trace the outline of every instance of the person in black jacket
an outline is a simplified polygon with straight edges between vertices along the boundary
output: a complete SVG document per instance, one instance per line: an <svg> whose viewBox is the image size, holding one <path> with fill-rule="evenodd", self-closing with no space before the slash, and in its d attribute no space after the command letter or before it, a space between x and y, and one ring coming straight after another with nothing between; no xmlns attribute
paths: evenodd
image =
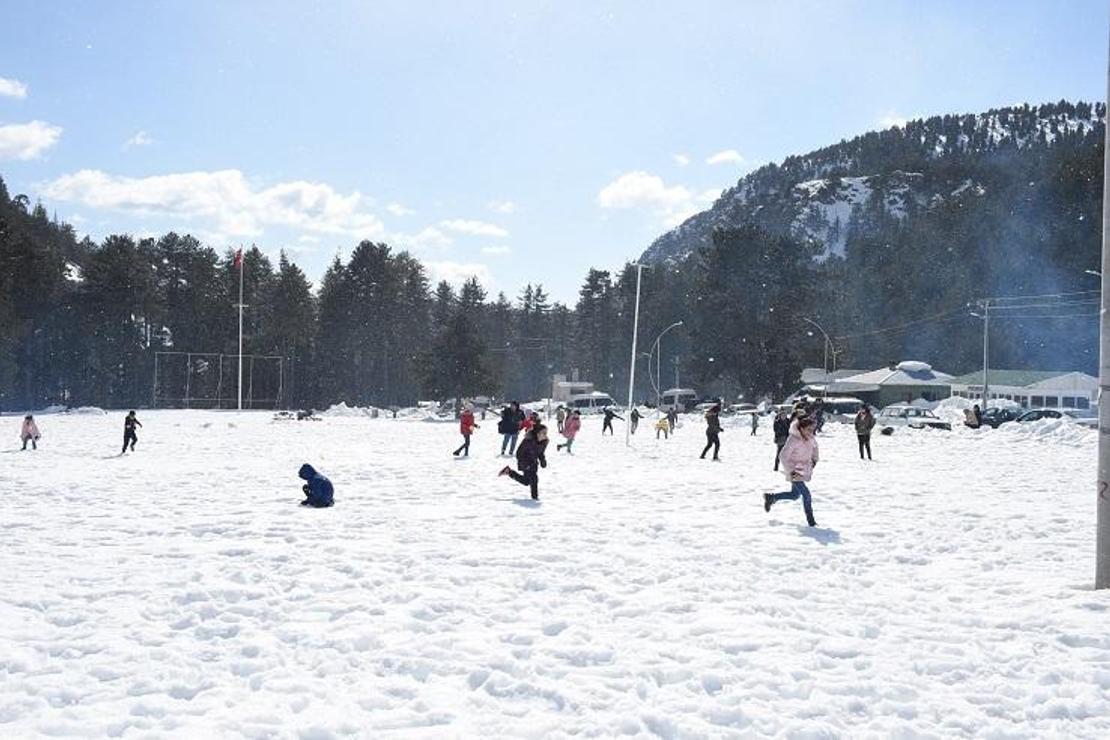
<svg viewBox="0 0 1110 740"><path fill-rule="evenodd" d="M121 455L126 453L129 443L131 451L134 451L137 440L137 435L135 430L136 426L141 428L143 426L136 417L136 412L131 409L125 419L125 423L123 449L121 451Z"/></svg>
<svg viewBox="0 0 1110 740"><path fill-rule="evenodd" d="M521 426L526 417L518 401L512 401L510 405L503 408L498 425L498 430L503 436L501 455L505 457L507 449L509 456L515 453Z"/></svg>
<svg viewBox="0 0 1110 740"><path fill-rule="evenodd" d="M719 461L719 456L720 442L719 435L722 430L719 418L720 409L720 405L718 404L711 407L705 414L707 443L700 456L703 460L708 451L713 447L714 452L712 460Z"/></svg>
<svg viewBox="0 0 1110 740"><path fill-rule="evenodd" d="M545 451L548 443L546 426L538 423L528 431L516 452L517 463L520 473L514 471L507 465L499 472L499 476L507 475L519 483L530 487L531 496L532 500L538 500L538 468L547 466Z"/></svg>
<svg viewBox="0 0 1110 740"><path fill-rule="evenodd" d="M779 409L773 424L774 440L776 447L775 459L773 470L776 471L779 469L779 457L784 446L789 436L789 431L791 420L784 410Z"/></svg>
<svg viewBox="0 0 1110 740"><path fill-rule="evenodd" d="M625 420L610 408L606 407L603 412L604 413L603 426L603 436L607 429L612 436L614 433L614 429L612 424L613 418L623 421Z"/></svg>
<svg viewBox="0 0 1110 740"><path fill-rule="evenodd" d="M630 416L630 433L634 435L638 427L638 424L642 416L636 407L633 407Z"/></svg>

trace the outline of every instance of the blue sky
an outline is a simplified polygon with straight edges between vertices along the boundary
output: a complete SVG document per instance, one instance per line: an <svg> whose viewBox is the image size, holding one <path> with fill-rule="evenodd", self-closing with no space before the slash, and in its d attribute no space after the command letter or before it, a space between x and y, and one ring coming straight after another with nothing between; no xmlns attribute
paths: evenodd
<svg viewBox="0 0 1110 740"><path fill-rule="evenodd" d="M408 248L428 264L435 278L477 274L491 290L516 295L525 282L543 282L558 299L572 302L588 267L616 268L752 168L904 119L937 113L972 112L1013 103L1105 98L1108 16L1104 1L1040 2L583 2L36 2L0 2L0 172L12 193L26 193L95 238L114 232L157 234L172 229L194 233L215 247L253 242L274 255L282 247L316 280L334 255L366 238Z"/></svg>

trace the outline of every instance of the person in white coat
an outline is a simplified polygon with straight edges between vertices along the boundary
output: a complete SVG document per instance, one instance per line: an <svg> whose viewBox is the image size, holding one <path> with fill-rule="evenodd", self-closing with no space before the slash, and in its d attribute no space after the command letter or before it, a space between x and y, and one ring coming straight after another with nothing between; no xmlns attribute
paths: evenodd
<svg viewBox="0 0 1110 740"><path fill-rule="evenodd" d="M819 459L818 445L815 436L815 421L810 417L805 417L792 422L788 438L778 458L787 479L791 484L791 491L764 495L764 509L769 512L775 502L783 500L796 500L801 497L808 525L812 527L817 526L813 513L811 494L806 484L811 480L815 466Z"/></svg>

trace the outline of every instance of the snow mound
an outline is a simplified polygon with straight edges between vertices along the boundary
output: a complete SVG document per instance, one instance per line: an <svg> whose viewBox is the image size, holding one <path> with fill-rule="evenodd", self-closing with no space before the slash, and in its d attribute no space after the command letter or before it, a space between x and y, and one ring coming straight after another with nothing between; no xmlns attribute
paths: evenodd
<svg viewBox="0 0 1110 740"><path fill-rule="evenodd" d="M93 406L84 406L70 409L67 409L66 413L78 415L106 415L107 413L104 409Z"/></svg>
<svg viewBox="0 0 1110 740"><path fill-rule="evenodd" d="M383 413L376 407L367 407L349 406L342 401L337 404L334 404L326 410L322 412L321 416L332 417L363 417L376 418Z"/></svg>
<svg viewBox="0 0 1110 740"><path fill-rule="evenodd" d="M1096 428L1082 426L1068 416L1056 419L1044 419L1033 422L1013 422L1000 426L998 431L1015 440L1035 440L1075 447L1089 446L1096 441L1098 432Z"/></svg>
<svg viewBox="0 0 1110 740"><path fill-rule="evenodd" d="M906 372L932 372L932 366L926 362L916 361L907 361L898 362L897 369Z"/></svg>

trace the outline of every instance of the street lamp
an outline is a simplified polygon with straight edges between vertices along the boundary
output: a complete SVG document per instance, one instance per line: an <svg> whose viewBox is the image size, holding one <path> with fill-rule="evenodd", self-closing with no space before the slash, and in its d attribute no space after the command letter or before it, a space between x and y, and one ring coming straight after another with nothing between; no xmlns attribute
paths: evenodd
<svg viewBox="0 0 1110 740"><path fill-rule="evenodd" d="M683 325L685 321L681 320L671 324L667 327L658 335L653 344L653 348L652 352L656 354L656 369L655 388L657 395L657 402L656 409L658 414L661 403L661 340L664 335L673 329Z"/></svg>
<svg viewBox="0 0 1110 740"><path fill-rule="evenodd" d="M818 323L808 318L802 317L802 320L818 329L823 336L825 341L824 346L824 372L825 378L824 383L824 387L822 395L827 395L829 380L829 371L828 360L829 350L832 344L830 337ZM835 350L833 356L835 367Z"/></svg>

